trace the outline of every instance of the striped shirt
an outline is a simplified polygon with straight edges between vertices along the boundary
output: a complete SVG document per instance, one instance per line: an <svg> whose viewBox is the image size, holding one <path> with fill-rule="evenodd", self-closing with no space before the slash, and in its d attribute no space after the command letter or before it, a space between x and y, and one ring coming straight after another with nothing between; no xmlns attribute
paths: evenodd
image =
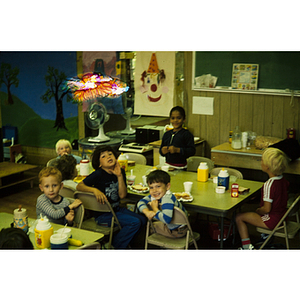
<svg viewBox="0 0 300 300"><path fill-rule="evenodd" d="M36 205L36 212L38 220L41 216L45 217L46 215L49 220L49 222L51 222L64 225L66 222L65 215L67 215L70 211L69 204L70 206L69 200L63 197L61 197L61 201L57 203L52 202L52 201L45 196L45 194L43 194L38 197Z"/></svg>
<svg viewBox="0 0 300 300"><path fill-rule="evenodd" d="M171 192L172 191L167 191L165 195L159 200L159 204L161 205L161 210L159 210L156 214L154 218L166 224L170 230L174 230L174 229L179 227L181 225L175 224L170 224L171 221L173 216L173 212L174 206L178 207L182 210L187 214L187 213L181 202L179 202L176 198ZM142 199L138 202L138 208L141 213L145 208L149 208L148 203L155 199L150 196L152 195L148 195Z"/></svg>

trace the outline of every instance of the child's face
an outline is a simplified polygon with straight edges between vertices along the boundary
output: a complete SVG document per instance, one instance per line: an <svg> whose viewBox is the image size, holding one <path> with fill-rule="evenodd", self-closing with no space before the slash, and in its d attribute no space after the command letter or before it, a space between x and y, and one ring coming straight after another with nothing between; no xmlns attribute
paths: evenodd
<svg viewBox="0 0 300 300"><path fill-rule="evenodd" d="M113 153L114 152L109 151L105 151L100 154L99 164L100 162L99 166L103 168L109 168L114 167L116 163L116 159Z"/></svg>
<svg viewBox="0 0 300 300"><path fill-rule="evenodd" d="M65 154L71 154L71 150L68 144L60 144L58 148L58 155L61 156Z"/></svg>
<svg viewBox="0 0 300 300"><path fill-rule="evenodd" d="M179 112L180 111L173 111L170 117L170 123L171 123L173 127L173 131L177 131L181 129L185 120L184 120L182 116Z"/></svg>
<svg viewBox="0 0 300 300"><path fill-rule="evenodd" d="M41 191L44 192L44 193L46 197L54 202L60 200L59 192L63 185L56 177L56 176L51 175L47 177L43 177L40 185L39 186Z"/></svg>
<svg viewBox="0 0 300 300"><path fill-rule="evenodd" d="M161 199L166 193L170 188L170 183L166 184L159 182L154 182L150 184L149 185L149 191L151 196L157 200Z"/></svg>

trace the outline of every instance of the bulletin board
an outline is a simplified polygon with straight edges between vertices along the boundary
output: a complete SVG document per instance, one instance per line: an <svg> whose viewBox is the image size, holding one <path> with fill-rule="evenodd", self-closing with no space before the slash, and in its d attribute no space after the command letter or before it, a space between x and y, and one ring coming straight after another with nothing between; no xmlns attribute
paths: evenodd
<svg viewBox="0 0 300 300"><path fill-rule="evenodd" d="M204 74L210 74L218 77L217 86L226 87L231 87L232 81L232 72L233 64L240 63L256 64L259 65L259 74L257 84L258 89L284 90L288 89L298 91L300 90L300 51L219 51L195 51L193 57L194 57L193 66L193 79Z"/></svg>

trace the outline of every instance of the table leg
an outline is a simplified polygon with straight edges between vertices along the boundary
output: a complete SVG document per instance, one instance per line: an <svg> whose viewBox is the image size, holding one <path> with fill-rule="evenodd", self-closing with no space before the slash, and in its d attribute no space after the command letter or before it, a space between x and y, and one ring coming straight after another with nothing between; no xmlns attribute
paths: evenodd
<svg viewBox="0 0 300 300"><path fill-rule="evenodd" d="M232 217L231 221L232 227L232 236L233 234L232 245L236 244L235 243L236 229L235 217L236 219L236 211L234 211ZM229 233L230 235L230 230Z"/></svg>
<svg viewBox="0 0 300 300"><path fill-rule="evenodd" d="M220 249L223 249L223 245L224 231L224 217L221 217L221 222L220 237Z"/></svg>

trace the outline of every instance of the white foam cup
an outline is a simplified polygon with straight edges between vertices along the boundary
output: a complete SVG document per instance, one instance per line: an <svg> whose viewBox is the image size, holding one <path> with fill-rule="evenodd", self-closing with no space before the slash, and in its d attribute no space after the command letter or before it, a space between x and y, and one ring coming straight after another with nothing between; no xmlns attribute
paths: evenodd
<svg viewBox="0 0 300 300"><path fill-rule="evenodd" d="M191 193L191 189L192 189L193 182L185 182L183 183L184 187L184 191L187 193Z"/></svg>

